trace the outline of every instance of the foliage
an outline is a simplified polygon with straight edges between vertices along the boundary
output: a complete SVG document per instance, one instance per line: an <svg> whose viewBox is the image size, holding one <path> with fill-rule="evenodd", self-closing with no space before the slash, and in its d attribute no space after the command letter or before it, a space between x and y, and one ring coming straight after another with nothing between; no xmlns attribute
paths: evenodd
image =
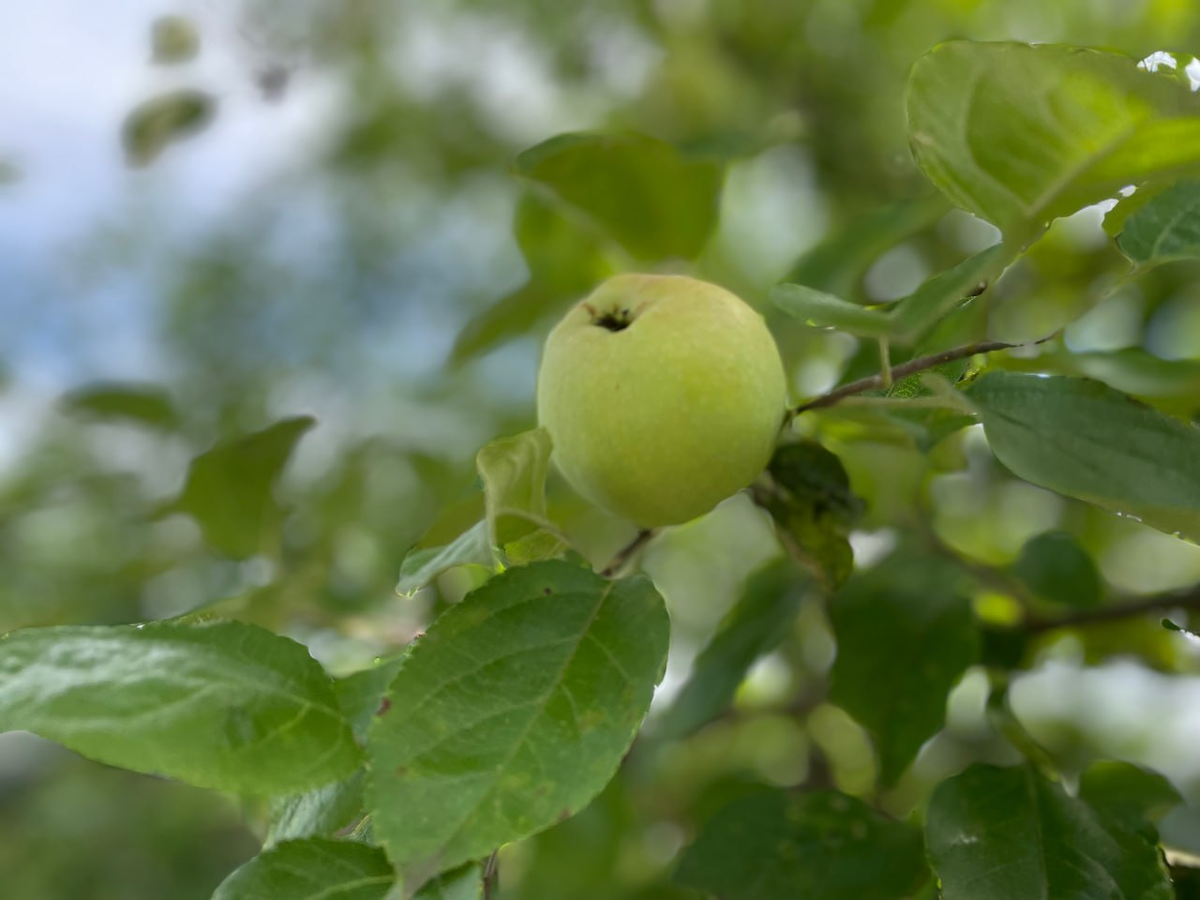
<svg viewBox="0 0 1200 900"><path fill-rule="evenodd" d="M183 816L215 816L180 785L233 793L262 850L231 871L229 852L169 890L151 879L137 896L458 900L507 897L954 900L1025 897L1155 900L1191 896L1182 852L1200 845L1191 799L1200 770L1172 754L1168 713L1114 739L1063 679L1109 678L1096 706L1151 682L1159 692L1190 689L1200 580L1200 379L1194 287L1200 237L1200 101L1181 53L1138 64L1157 43L1200 37L1200 13L1179 10L1170 27L1092 21L1090 4L1067 4L1081 44L1128 47L1129 53L1040 42L939 40L962 32L1003 38L980 11L905 12L906 4L792 5L615 3L580 28L582 11L523 2L503 9L465 1L440 11L312 11L305 51L342 77L352 109L322 138L319 164L272 190L321 197L336 224L317 253L285 255L289 207L254 202L155 286L164 304L157 337L175 373L99 378L66 391L0 483L0 732L31 732L97 762L159 777ZM798 394L760 479L702 520L660 533L640 532L580 502L555 474L549 435L533 426L527 378L550 320L613 271L687 271L737 290L765 313ZM465 21L488 35L525 34L578 113L558 136L492 109L450 77L422 93L394 69L387 33L448 34ZM15 757L12 795L0 769L0 847L40 847L42 830L82 859L97 898L121 896L120 861L88 857L66 838L82 810L142 835L156 824L122 819L123 781L86 795L55 761L44 773ZM119 128L128 164L156 172L225 127L229 104L208 86L170 89L135 107ZM166 16L151 27L152 62L182 66L215 46L202 23ZM587 99L632 33L659 48L637 90L609 88L608 115ZM85 897L59 866L15 880L16 890ZM802 182L810 174L809 200L772 217L766 196ZM254 79L268 99L287 103L282 61ZM263 29L264 53L288 59L288 35ZM503 253L488 243L498 219L516 239ZM436 270L455 298L432 311ZM453 233L469 234L467 254L438 249ZM807 217L809 239L783 232L789 216ZM470 58L473 31L462 28L454 56Z"/></svg>

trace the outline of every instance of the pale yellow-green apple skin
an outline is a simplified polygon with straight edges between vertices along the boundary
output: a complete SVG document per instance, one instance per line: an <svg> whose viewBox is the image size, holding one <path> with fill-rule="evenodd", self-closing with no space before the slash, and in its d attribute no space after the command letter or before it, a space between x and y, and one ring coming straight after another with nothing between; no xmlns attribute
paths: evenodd
<svg viewBox="0 0 1200 900"><path fill-rule="evenodd" d="M566 315L547 338L538 378L538 418L552 438L554 461L573 488L593 503L646 529L691 521L754 480L770 459L786 407L785 375L776 344L761 316L734 294L716 285L683 276L624 274L607 280Z"/></svg>

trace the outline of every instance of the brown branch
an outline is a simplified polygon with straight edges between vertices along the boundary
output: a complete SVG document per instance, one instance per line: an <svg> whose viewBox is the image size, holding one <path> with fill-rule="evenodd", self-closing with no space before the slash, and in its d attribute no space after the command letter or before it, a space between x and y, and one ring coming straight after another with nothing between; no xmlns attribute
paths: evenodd
<svg viewBox="0 0 1200 900"><path fill-rule="evenodd" d="M601 570L600 575L607 578L612 578L624 568L644 547L657 533L654 529L644 529L639 531L635 538L628 544L616 553L606 566Z"/></svg>
<svg viewBox="0 0 1200 900"><path fill-rule="evenodd" d="M1175 609L1200 611L1200 585L1190 588L1142 597L1118 604L1080 611L1057 617L1032 616L1026 619L1020 629L1028 634L1034 635L1060 629L1117 621L1151 613L1160 613Z"/></svg>
<svg viewBox="0 0 1200 900"><path fill-rule="evenodd" d="M891 367L887 374L879 374L856 380L799 405L788 412L787 421L806 411L830 406L848 397L884 387L889 380L893 382L918 372L976 355L1037 344L1051 338L1047 338L1026 344L1017 344L999 341L982 341L925 356Z"/></svg>

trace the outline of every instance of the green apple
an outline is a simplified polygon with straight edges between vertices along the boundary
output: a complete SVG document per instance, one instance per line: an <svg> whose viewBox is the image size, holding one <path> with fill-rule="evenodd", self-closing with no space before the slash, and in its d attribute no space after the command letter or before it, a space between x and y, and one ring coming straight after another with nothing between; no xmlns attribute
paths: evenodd
<svg viewBox="0 0 1200 900"><path fill-rule="evenodd" d="M555 463L573 487L590 502L646 528L677 524L696 518L753 480L769 461L786 409L785 377L778 349L761 316L735 295L715 285L684 276L625 274L607 280L566 315L547 338L538 378L538 418L552 438Z"/></svg>

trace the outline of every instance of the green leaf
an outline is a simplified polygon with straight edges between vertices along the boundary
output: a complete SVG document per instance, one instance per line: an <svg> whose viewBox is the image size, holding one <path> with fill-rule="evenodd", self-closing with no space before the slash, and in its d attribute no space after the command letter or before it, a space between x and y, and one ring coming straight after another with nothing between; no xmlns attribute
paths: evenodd
<svg viewBox="0 0 1200 900"><path fill-rule="evenodd" d="M918 830L890 819L853 797L830 791L796 794L774 791L751 794L723 808L706 824L695 843L684 851L675 882L731 900L778 900L803 897L824 900L906 900L929 879Z"/></svg>
<svg viewBox="0 0 1200 900"><path fill-rule="evenodd" d="M1091 557L1070 532L1051 531L1034 536L1025 543L1013 571L1036 596L1051 603L1077 609L1094 608L1102 602L1103 590L1100 575Z"/></svg>
<svg viewBox="0 0 1200 900"><path fill-rule="evenodd" d="M122 137L126 158L131 165L141 167L149 164L159 157L169 143L194 135L209 125L215 115L217 101L210 94L190 89L180 89L156 97L144 102L131 111L124 122Z"/></svg>
<svg viewBox="0 0 1200 900"><path fill-rule="evenodd" d="M542 427L520 434L491 441L477 453L476 464L484 489L486 517L492 544L501 547L526 537L538 530L553 531L546 517L545 485L552 447L549 433Z"/></svg>
<svg viewBox="0 0 1200 900"><path fill-rule="evenodd" d="M165 15L156 19L151 26L152 60L159 65L171 65L189 62L199 54L200 42L198 31L192 21L184 17L176 15Z"/></svg>
<svg viewBox="0 0 1200 900"><path fill-rule="evenodd" d="M278 421L267 428L238 438L221 442L192 461L182 494L170 509L187 512L197 520L208 543L232 557L245 558L273 546L277 540L284 513L273 497L274 487L297 442L316 423L312 417L302 416Z"/></svg>
<svg viewBox="0 0 1200 900"><path fill-rule="evenodd" d="M961 305L965 299L994 283L1017 255L1012 245L1000 243L975 254L953 267L926 281L909 296L898 301L892 314L891 332L898 341L914 342L942 319Z"/></svg>
<svg viewBox="0 0 1200 900"><path fill-rule="evenodd" d="M414 900L480 900L483 896L483 867L478 863L469 863L428 882L414 895Z"/></svg>
<svg viewBox="0 0 1200 900"><path fill-rule="evenodd" d="M891 318L883 311L856 304L800 284L778 284L770 290L770 299L779 309L813 327L832 328L867 337L881 337L891 333Z"/></svg>
<svg viewBox="0 0 1200 900"><path fill-rule="evenodd" d="M851 491L848 477L838 457L813 440L800 440L779 445L767 467L772 481L769 490L758 490L757 496L772 516L789 552L807 565L827 586L836 587L848 578L853 567L853 554L848 535L864 511L864 502Z"/></svg>
<svg viewBox="0 0 1200 900"><path fill-rule="evenodd" d="M905 239L930 227L950 209L943 195L936 194L891 203L853 219L837 229L798 259L786 278L786 282L802 285L839 297L854 295L862 278L873 263L884 253Z"/></svg>
<svg viewBox="0 0 1200 900"><path fill-rule="evenodd" d="M98 761L137 771L168 776L200 787L267 795L302 790L342 778L355 769L362 757L335 697L329 677L302 645L249 624L222 622L194 626L163 622L136 626L38 628L14 632L0 639L0 731L29 730Z"/></svg>
<svg viewBox="0 0 1200 900"><path fill-rule="evenodd" d="M800 577L790 560L781 559L770 563L751 575L735 605L708 644L695 660L689 679L659 723L660 729L671 738L686 736L713 718L728 706L749 669L757 659L775 648L783 641L807 591L811 586L808 579Z"/></svg>
<svg viewBox="0 0 1200 900"><path fill-rule="evenodd" d="M311 838L283 843L266 850L233 872L216 890L212 900L383 900L395 883L395 874L384 852L379 848L356 842Z"/></svg>
<svg viewBox="0 0 1200 900"><path fill-rule="evenodd" d="M962 773L939 784L930 802L926 823L927 851L936 875L941 879L944 900L1012 900L1019 897L1060 898L1110 898L1114 900L1172 900L1174 895L1157 847L1143 836L1116 825L1035 772L1030 766L1005 769L975 764Z"/></svg>
<svg viewBox="0 0 1200 900"><path fill-rule="evenodd" d="M1120 249L1131 261L1141 268L1173 260L1200 258L1200 181L1181 181L1150 198L1143 206L1128 216L1117 242Z"/></svg>
<svg viewBox="0 0 1200 900"><path fill-rule="evenodd" d="M564 200L587 213L638 260L651 261L675 257L690 258L697 256L715 227L724 172L721 165L712 161L685 157L667 142L630 132L611 134L562 134L524 152L516 160L516 173L545 185Z"/></svg>
<svg viewBox="0 0 1200 900"><path fill-rule="evenodd" d="M1100 383L1084 379L989 372L976 381L968 392L980 411L988 441L1000 462L1029 482L1142 521L1161 530L1200 541L1200 431L1140 403Z"/></svg>
<svg viewBox="0 0 1200 900"><path fill-rule="evenodd" d="M393 713L376 717L369 734L369 800L376 835L413 884L469 860L481 858L501 844L529 836L580 810L612 777L646 713L655 686L665 670L669 624L662 600L646 577L611 582L566 562L549 561L507 570L442 614L414 645L387 694Z"/></svg>
<svg viewBox="0 0 1200 900"><path fill-rule="evenodd" d="M179 423L179 417L166 390L153 385L111 383L113 384L93 384L71 391L63 396L61 403L65 413L105 421L125 421L165 430L174 429Z"/></svg>
<svg viewBox="0 0 1200 900"><path fill-rule="evenodd" d="M411 550L402 561L396 592L409 598L439 575L448 570L462 565L475 565L491 569L495 568L495 556L491 542L489 524L485 518L447 545Z"/></svg>
<svg viewBox="0 0 1200 900"><path fill-rule="evenodd" d="M1195 168L1200 161L1200 101L1180 82L1141 70L1133 59L1115 54L1062 46L952 41L940 45L917 61L910 74L907 101L909 135L915 159L928 178L956 204L998 225L1008 242L1018 247L1028 244L1049 221L1115 195L1121 187Z"/></svg>
<svg viewBox="0 0 1200 900"><path fill-rule="evenodd" d="M866 728L875 743L880 763L880 779L886 786L894 783L915 757L923 743L937 733L944 724L947 695L966 670L980 658L980 638L969 600L962 589L960 572L950 563L930 558L893 556L873 569L851 578L831 601L830 616L839 651L832 670L830 698Z"/></svg>
<svg viewBox="0 0 1200 900"><path fill-rule="evenodd" d="M269 846L282 841L317 836L330 836L351 825L363 812L363 773L360 769L343 780L319 787L305 793L276 798L269 808L269 828L265 844ZM365 741L367 730L374 716L389 711L382 702L388 686L404 660L401 655L336 681L334 687L339 706L350 725L355 738L361 743Z"/></svg>
<svg viewBox="0 0 1200 900"><path fill-rule="evenodd" d="M1184 801L1170 781L1160 774L1123 761L1098 761L1089 766L1081 776L1078 796L1096 810L1137 827L1143 823L1156 821Z"/></svg>

